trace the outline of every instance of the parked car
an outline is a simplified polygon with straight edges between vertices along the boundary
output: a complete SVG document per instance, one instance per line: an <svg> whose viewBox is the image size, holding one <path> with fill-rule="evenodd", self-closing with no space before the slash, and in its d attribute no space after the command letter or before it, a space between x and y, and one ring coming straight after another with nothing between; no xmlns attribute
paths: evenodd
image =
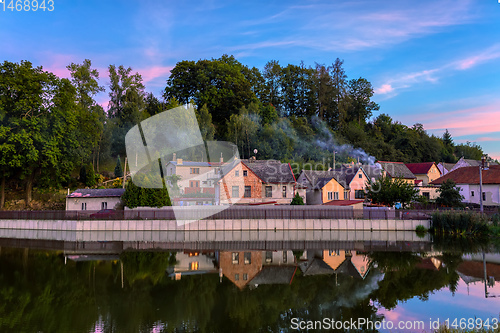
<svg viewBox="0 0 500 333"><path fill-rule="evenodd" d="M117 211L113 209L104 209L90 215L90 218L95 219L113 219L118 217L119 215Z"/></svg>

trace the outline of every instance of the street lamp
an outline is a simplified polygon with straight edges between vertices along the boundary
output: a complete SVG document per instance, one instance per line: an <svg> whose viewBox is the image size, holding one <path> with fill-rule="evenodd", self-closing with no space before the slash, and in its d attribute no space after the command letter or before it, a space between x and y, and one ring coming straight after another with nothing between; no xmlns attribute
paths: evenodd
<svg viewBox="0 0 500 333"><path fill-rule="evenodd" d="M487 162L485 165L486 159L486 155L483 155L481 158L481 164L479 168L479 172L480 188L480 210L481 216L483 213L483 200L482 181L482 171L484 170L488 170L489 168Z"/></svg>

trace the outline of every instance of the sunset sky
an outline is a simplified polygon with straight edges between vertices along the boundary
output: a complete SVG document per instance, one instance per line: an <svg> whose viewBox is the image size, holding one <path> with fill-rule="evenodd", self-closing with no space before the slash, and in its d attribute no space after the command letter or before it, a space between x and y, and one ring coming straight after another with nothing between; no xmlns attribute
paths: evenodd
<svg viewBox="0 0 500 333"><path fill-rule="evenodd" d="M67 65L72 62L80 63L87 57L101 73L101 84L108 85L107 68L109 64L130 66L143 76L147 91L159 96L171 69L178 61L217 58L224 54L231 54L244 64L262 69L268 60L278 60L281 65L305 63L309 67L317 63L329 65L338 57L343 59L348 78L366 77L375 87L374 99L381 107L380 111L410 126L419 121L431 133L441 136L447 128L457 144L468 141L479 143L493 158L500 158L500 0L344 1L137 1L54 0L54 11L11 11L8 7L10 0L3 0L7 5L0 4L0 59L16 62L28 60L62 77L68 77ZM107 94L99 96L99 103L106 103Z"/></svg>

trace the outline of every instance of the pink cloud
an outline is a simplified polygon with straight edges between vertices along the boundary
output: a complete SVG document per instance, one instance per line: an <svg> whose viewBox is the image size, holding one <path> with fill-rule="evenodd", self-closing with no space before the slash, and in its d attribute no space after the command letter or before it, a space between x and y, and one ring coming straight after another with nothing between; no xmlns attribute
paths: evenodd
<svg viewBox="0 0 500 333"><path fill-rule="evenodd" d="M456 68L460 70L465 70L485 62L499 58L500 58L500 45L496 44L489 48L476 55L460 60L456 62Z"/></svg>
<svg viewBox="0 0 500 333"><path fill-rule="evenodd" d="M478 142L491 141L500 141L500 138L488 137L480 137L474 140Z"/></svg>
<svg viewBox="0 0 500 333"><path fill-rule="evenodd" d="M392 92L394 90L392 86L389 84L383 84L382 86L376 89L375 88L375 93L380 94L386 94Z"/></svg>
<svg viewBox="0 0 500 333"><path fill-rule="evenodd" d="M448 129L455 136L473 135L500 132L500 102L488 105L443 113L424 114L418 115L418 121L424 124L425 128L429 130L443 130Z"/></svg>
<svg viewBox="0 0 500 333"><path fill-rule="evenodd" d="M152 67L146 68L142 68L135 71L133 72L138 72L142 76L144 83L147 83L152 81L158 78L164 77L165 79L169 77L171 70L175 67L171 66L154 66Z"/></svg>

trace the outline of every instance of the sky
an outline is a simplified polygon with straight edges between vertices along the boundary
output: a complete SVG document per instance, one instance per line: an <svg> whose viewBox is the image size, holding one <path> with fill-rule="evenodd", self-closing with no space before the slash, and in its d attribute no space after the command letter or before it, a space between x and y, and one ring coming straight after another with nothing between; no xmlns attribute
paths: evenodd
<svg viewBox="0 0 500 333"><path fill-rule="evenodd" d="M11 0L0 0L0 59L15 62L27 60L61 77L68 77L67 65L89 59L100 72L102 85L109 85L107 68L110 64L127 66L142 75L147 90L159 97L171 70L178 61L218 58L224 54L234 55L244 65L262 69L269 60L277 60L282 65L302 63L312 67L316 63L330 65L338 58L342 59L349 79L363 77L373 84L375 91L373 98L381 107L373 116L384 113L409 126L420 122L428 132L440 136L448 129L457 143L473 142L482 146L485 152L500 160L500 0L401 0L259 1L186 1L46 0L46 10L17 11L8 8ZM107 106L107 94L101 94L97 101Z"/></svg>

